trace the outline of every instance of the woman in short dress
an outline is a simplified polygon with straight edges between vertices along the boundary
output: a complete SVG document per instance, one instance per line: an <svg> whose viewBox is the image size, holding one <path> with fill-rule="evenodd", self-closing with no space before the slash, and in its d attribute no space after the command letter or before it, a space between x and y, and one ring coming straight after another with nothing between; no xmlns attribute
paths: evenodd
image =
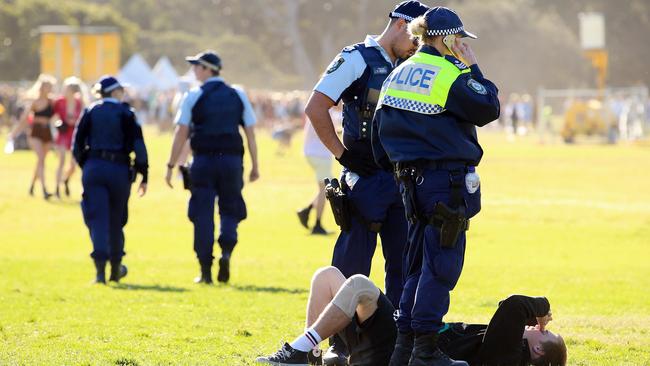
<svg viewBox="0 0 650 366"><path fill-rule="evenodd" d="M70 152L70 157L67 170L64 172L66 157L71 150L71 146L72 138L75 126L84 107L81 90L81 80L75 77L70 77L64 80L63 87L63 95L54 102L54 111L60 120L55 124L58 132L55 143L59 158L59 162L56 174L56 196L60 199L60 187L63 182L65 195L70 197L69 180L74 172L76 164Z"/></svg>
<svg viewBox="0 0 650 366"><path fill-rule="evenodd" d="M37 162L32 180L30 185L29 194L33 195L36 181L40 180L44 199L49 199L51 195L46 188L44 176L45 166L45 160L47 153L50 149L53 141L50 122L54 114L54 103L51 97L51 93L56 81L54 77L42 74L27 94L27 95L37 95L29 108L25 110L18 124L8 137L12 140L24 130L30 127L28 120L31 116L32 121L29 136L30 147L37 154Z"/></svg>

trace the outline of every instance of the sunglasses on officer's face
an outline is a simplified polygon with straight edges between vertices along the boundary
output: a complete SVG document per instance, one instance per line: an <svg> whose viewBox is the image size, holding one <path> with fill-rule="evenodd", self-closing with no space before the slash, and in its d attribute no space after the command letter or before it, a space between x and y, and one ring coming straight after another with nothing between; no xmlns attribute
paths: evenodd
<svg viewBox="0 0 650 366"><path fill-rule="evenodd" d="M415 47L419 47L419 38L417 37L412 37L411 40L412 42Z"/></svg>

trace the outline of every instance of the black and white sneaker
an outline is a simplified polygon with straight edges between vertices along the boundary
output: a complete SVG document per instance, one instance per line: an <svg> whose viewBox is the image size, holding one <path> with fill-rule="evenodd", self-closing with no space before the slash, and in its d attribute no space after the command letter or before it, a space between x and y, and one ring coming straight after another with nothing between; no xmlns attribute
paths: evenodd
<svg viewBox="0 0 650 366"><path fill-rule="evenodd" d="M308 364L311 366L321 366L323 365L322 358L322 352L319 348L315 348L308 352Z"/></svg>
<svg viewBox="0 0 650 366"><path fill-rule="evenodd" d="M258 363L273 365L278 366L308 366L308 353L304 352L294 349L286 342L281 349L274 354L270 356L264 357L259 357L255 360Z"/></svg>

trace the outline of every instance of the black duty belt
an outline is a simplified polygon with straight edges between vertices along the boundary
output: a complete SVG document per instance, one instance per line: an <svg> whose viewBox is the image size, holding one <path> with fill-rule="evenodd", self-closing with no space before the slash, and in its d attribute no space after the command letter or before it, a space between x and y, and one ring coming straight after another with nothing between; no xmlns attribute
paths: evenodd
<svg viewBox="0 0 650 366"><path fill-rule="evenodd" d="M90 150L88 156L90 158L97 158L108 161L118 163L129 165L130 163L130 158L128 154L121 152L117 152L105 150Z"/></svg>
<svg viewBox="0 0 650 366"><path fill-rule="evenodd" d="M193 149L193 151L192 151L194 155L207 155L211 156L230 155L243 155L243 151L240 149Z"/></svg>
<svg viewBox="0 0 650 366"><path fill-rule="evenodd" d="M464 161L446 161L424 160L419 160L417 161L405 162L401 162L395 163L395 170L399 171L406 168L413 168L422 170L426 169L433 170L450 170L448 171L456 170L465 169L472 164Z"/></svg>

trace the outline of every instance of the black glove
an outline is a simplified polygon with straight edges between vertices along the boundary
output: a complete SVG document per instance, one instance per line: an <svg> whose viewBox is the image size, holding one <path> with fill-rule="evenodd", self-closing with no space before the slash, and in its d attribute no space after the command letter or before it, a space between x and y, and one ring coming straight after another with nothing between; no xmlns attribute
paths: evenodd
<svg viewBox="0 0 650 366"><path fill-rule="evenodd" d="M363 177L366 177L371 175L379 168L373 160L369 160L354 153L349 150L345 149L341 157L336 159L340 164L349 169L353 172Z"/></svg>

